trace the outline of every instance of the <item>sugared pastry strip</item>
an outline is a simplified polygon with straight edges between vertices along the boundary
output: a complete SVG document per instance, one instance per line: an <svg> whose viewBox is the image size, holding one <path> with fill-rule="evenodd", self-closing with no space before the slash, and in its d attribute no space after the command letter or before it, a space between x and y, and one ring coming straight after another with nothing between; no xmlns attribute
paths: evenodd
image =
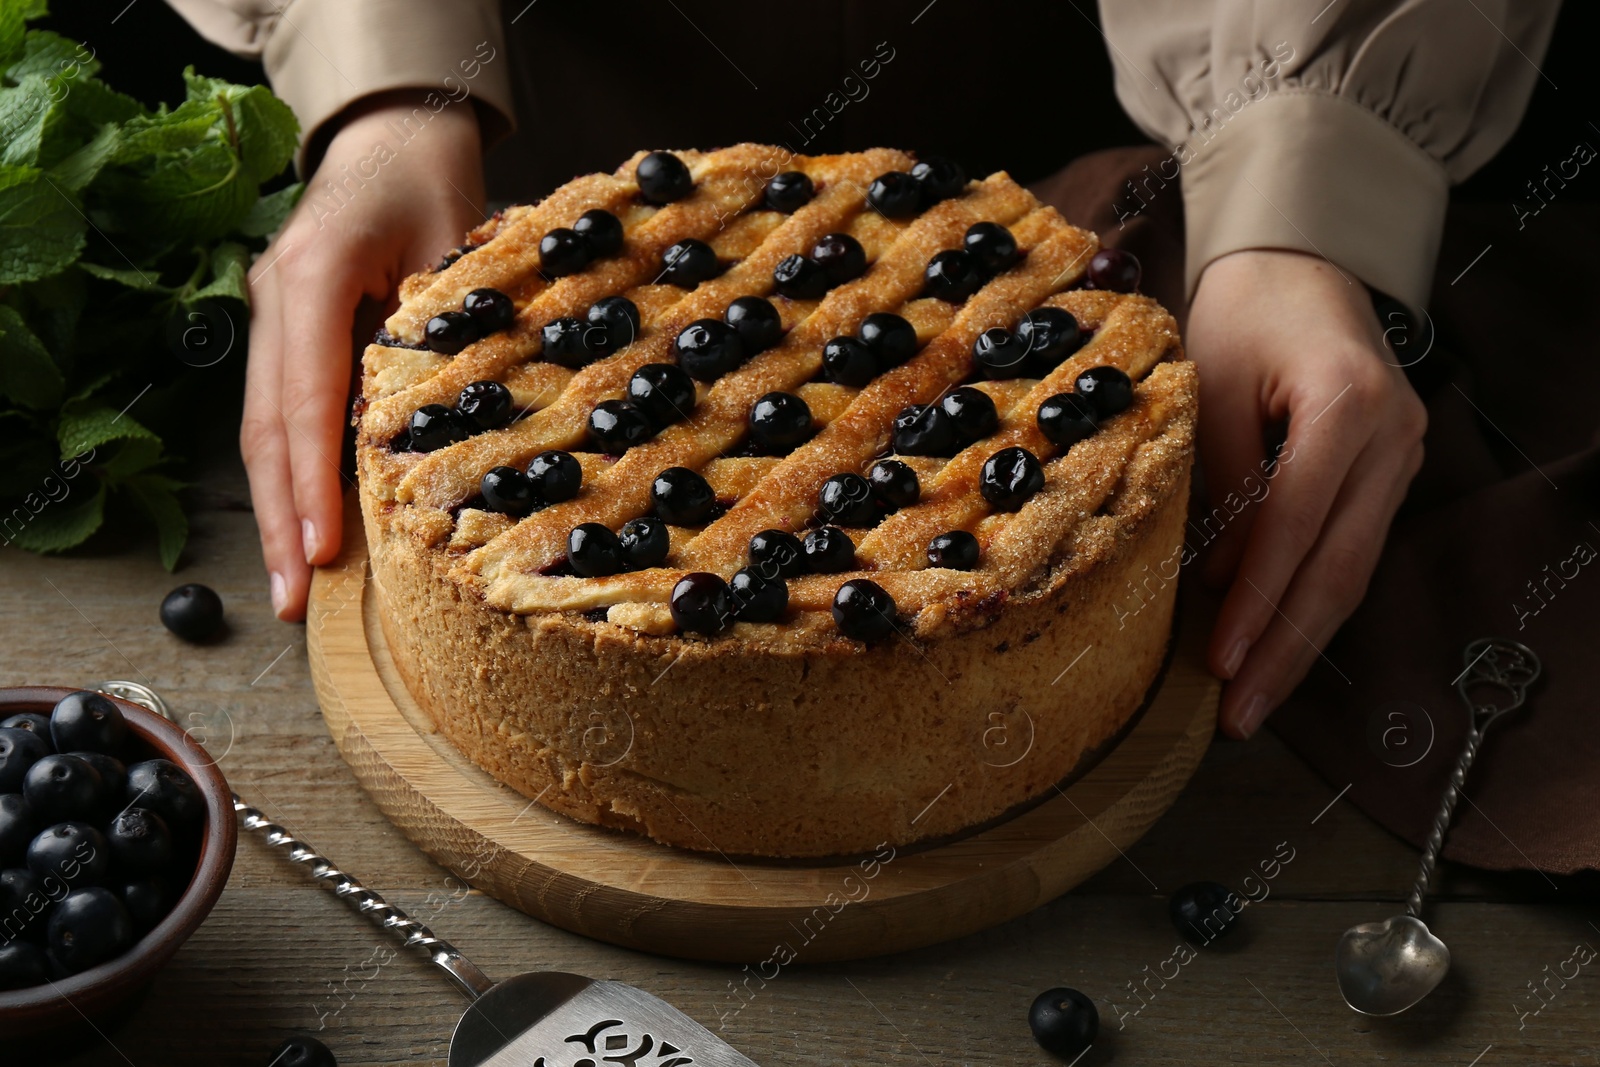
<svg viewBox="0 0 1600 1067"><path fill-rule="evenodd" d="M560 553L561 538L585 505L606 508L597 520L612 524L643 509L648 480L666 466L697 467L733 448L748 431L749 408L765 393L792 390L818 373L821 341L856 329L875 309L902 304L920 293L922 267L929 253L965 231L981 211L1013 219L1027 213L1034 200L1008 179L995 179L978 185L971 195L939 205L909 225L863 277L835 288L774 347L719 378L697 406L692 420L668 429L620 457L593 498L565 512L544 513L476 553L468 563L492 579L503 566L525 573L537 572ZM1093 236L1071 231L1048 240L1073 247L1047 276L1049 259L1043 260L1032 281L1042 297L1073 256L1083 255ZM819 208L838 185L826 188L768 239L771 246L791 226ZM1031 223L1040 235L1061 225L1052 211L1035 211ZM837 422L787 458L792 461L851 417L854 405ZM930 307L918 310L917 317L935 324L950 320ZM732 272L691 293L686 302L700 299L707 288L725 283ZM519 434L547 414L542 412L511 429L509 436ZM893 381L894 371L876 383L894 391L908 388ZM932 379L920 387L935 394L943 383ZM753 256L735 270L758 263ZM750 534L735 537L739 549ZM607 364L603 362L585 370L586 375ZM805 494L808 500L817 492L814 484ZM909 364L899 370L917 374ZM644 341L628 351L649 346Z"/></svg>

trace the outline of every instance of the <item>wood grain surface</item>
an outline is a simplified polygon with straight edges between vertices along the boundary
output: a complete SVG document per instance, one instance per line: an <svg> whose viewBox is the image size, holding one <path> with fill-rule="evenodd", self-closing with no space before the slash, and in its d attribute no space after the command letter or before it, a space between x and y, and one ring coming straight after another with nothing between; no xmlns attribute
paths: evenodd
<svg viewBox="0 0 1600 1067"><path fill-rule="evenodd" d="M786 863L669 848L635 835L586 825L539 807L474 765L444 739L406 689L385 641L353 493L344 550L313 582L306 634L313 681L332 737L356 776L389 819L430 856L476 888L547 922L616 944L682 957L756 964L793 954L797 962L827 962L920 947L984 929L1031 910L1079 883L1117 858L1171 805L1198 765L1213 734L1219 686L1202 666L1207 618L1191 605L1168 664L1133 727L1093 767L1031 809L980 833L931 848L884 849L864 859L814 863ZM996 747L990 758L1012 762L1025 757L1031 741L1018 722L1010 748Z"/></svg>
<svg viewBox="0 0 1600 1067"><path fill-rule="evenodd" d="M90 553L45 560L0 548L0 684L79 684L107 677L133 677L163 692L240 792L456 943L494 977L546 967L629 981L669 999L763 1065L1052 1064L1025 1025L1032 996L1054 984L1080 988L1100 1005L1102 1037L1078 1065L1436 1065L1600 1065L1600 968L1592 963L1571 980L1552 979L1580 941L1600 947L1594 887L1538 875L1490 875L1445 865L1427 918L1455 955L1451 978L1418 1010L1390 1021L1358 1017L1339 1001L1330 960L1337 934L1353 923L1395 914L1414 873L1416 855L1337 798L1344 784L1318 780L1267 731L1247 744L1217 741L1171 810L1126 854L1071 892L998 927L935 946L870 960L789 966L763 985L736 965L687 962L610 945L542 923L465 886L397 832L361 787L330 741L312 688L303 628L273 619L242 469L226 457L190 492L195 533L178 576L162 571L152 543L103 544ZM432 966L403 952L256 840L243 836L230 883L212 915L160 975L134 1018L67 1062L95 1067L264 1066L289 1034L317 1033L346 1065L441 1064L463 1000ZM1171 974L1178 937L1166 918L1166 896L1191 879L1260 880L1283 843L1295 856L1262 885L1270 895L1245 910L1240 930ZM230 633L212 646L188 646L161 629L156 610L165 591L186 580L211 584L226 601Z"/></svg>

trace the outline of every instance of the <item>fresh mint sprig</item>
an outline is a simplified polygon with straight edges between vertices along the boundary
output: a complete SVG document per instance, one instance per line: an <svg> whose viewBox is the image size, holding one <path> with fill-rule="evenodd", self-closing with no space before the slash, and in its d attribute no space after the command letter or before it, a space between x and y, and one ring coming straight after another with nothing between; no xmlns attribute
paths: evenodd
<svg viewBox="0 0 1600 1067"><path fill-rule="evenodd" d="M156 527L162 564L174 568L188 535L173 457L163 440L184 429L182 400L224 342L243 356L248 264L297 203L301 185L262 195L261 186L281 174L293 155L299 129L292 112L264 86L241 86L185 71L186 101L174 108L150 108L104 84L91 48L27 23L48 14L44 0L0 0L0 542L38 552L59 552L81 544L105 524L109 506L128 504ZM226 320L228 338L210 336Z"/></svg>

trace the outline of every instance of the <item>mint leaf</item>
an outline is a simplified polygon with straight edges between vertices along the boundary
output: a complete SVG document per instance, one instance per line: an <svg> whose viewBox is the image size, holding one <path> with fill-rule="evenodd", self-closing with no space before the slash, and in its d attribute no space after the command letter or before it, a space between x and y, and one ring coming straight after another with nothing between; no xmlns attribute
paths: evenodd
<svg viewBox="0 0 1600 1067"><path fill-rule="evenodd" d="M130 96L117 92L95 78L80 77L71 81L70 91L62 102L67 113L74 118L96 128L106 122L124 123L149 114L143 105Z"/></svg>
<svg viewBox="0 0 1600 1067"><path fill-rule="evenodd" d="M211 281L202 288L189 295L184 301L187 306L209 298L232 298L249 305L247 274L250 262L250 251L237 242L225 241L212 250L210 267Z"/></svg>
<svg viewBox="0 0 1600 1067"><path fill-rule="evenodd" d="M55 187L35 168L0 166L0 285L29 281L47 276L63 269L79 255L84 247L87 221L67 193Z"/></svg>
<svg viewBox="0 0 1600 1067"><path fill-rule="evenodd" d="M200 146L213 137L213 130L222 117L217 103L187 101L171 112L164 110L134 116L124 121L122 141L114 161L119 164L137 163L149 157Z"/></svg>
<svg viewBox="0 0 1600 1067"><path fill-rule="evenodd" d="M0 73L6 70L22 56L26 19L31 17L28 10L29 5L0 0Z"/></svg>
<svg viewBox="0 0 1600 1067"><path fill-rule="evenodd" d="M121 143L120 129L114 124L108 123L103 125L90 141L68 155L53 166L50 171L51 178L60 188L77 193L92 182L102 168L111 160Z"/></svg>
<svg viewBox="0 0 1600 1067"><path fill-rule="evenodd" d="M159 440L152 437L129 439L120 447L112 458L101 466L100 472L108 485L117 486L163 462L163 445Z"/></svg>
<svg viewBox="0 0 1600 1067"><path fill-rule="evenodd" d="M54 81L35 75L31 75L22 79L18 85L0 88L0 164L32 166L38 162L47 127L59 121L62 112L56 96L60 89Z"/></svg>
<svg viewBox="0 0 1600 1067"><path fill-rule="evenodd" d="M139 270L135 268L124 269L107 267L93 262L81 261L76 265L80 269L94 277L116 282L134 289L167 292L172 292L170 288L160 283L158 274Z"/></svg>
<svg viewBox="0 0 1600 1067"><path fill-rule="evenodd" d="M269 237L280 229L298 202L305 189L304 184L296 183L260 197L252 207L238 227L237 232L248 237Z"/></svg>
<svg viewBox="0 0 1600 1067"><path fill-rule="evenodd" d="M259 188L225 141L215 140L151 157L142 167L132 169L114 168L105 171L95 187L112 206L118 228L161 238L172 243L213 240L233 230L241 222L258 196Z"/></svg>
<svg viewBox="0 0 1600 1067"><path fill-rule="evenodd" d="M49 409L60 403L65 384L61 372L48 352L14 308L0 304L0 395L26 408Z"/></svg>
<svg viewBox="0 0 1600 1067"><path fill-rule="evenodd" d="M157 527L159 551L163 566L170 572L174 570L188 537L189 528L186 518L175 494L182 484L164 475L152 473L140 475L128 481L124 488Z"/></svg>
<svg viewBox="0 0 1600 1067"><path fill-rule="evenodd" d="M21 57L11 64L5 73L14 81L31 74L44 77L59 76L68 81L83 77L94 77L102 67L90 50L80 43L48 30L32 30L25 35Z"/></svg>
<svg viewBox="0 0 1600 1067"><path fill-rule="evenodd" d="M82 475L72 483L69 495L57 502L35 493L23 502L32 517L24 523L17 519L15 509L0 526L0 538L26 550L42 553L61 552L76 546L89 538L103 523L106 494L105 486L91 477Z"/></svg>
<svg viewBox="0 0 1600 1067"><path fill-rule="evenodd" d="M57 428L57 438L62 459L66 459L113 441L140 438L155 441L157 436L129 415L102 404L87 403L80 405L69 405L62 412Z"/></svg>
<svg viewBox="0 0 1600 1067"><path fill-rule="evenodd" d="M270 179L282 171L292 157L300 128L291 110L265 86L240 86L223 80L198 76L190 66L184 72L187 95L186 104L206 101L229 110L225 125L231 120L227 135L247 169L258 183Z"/></svg>

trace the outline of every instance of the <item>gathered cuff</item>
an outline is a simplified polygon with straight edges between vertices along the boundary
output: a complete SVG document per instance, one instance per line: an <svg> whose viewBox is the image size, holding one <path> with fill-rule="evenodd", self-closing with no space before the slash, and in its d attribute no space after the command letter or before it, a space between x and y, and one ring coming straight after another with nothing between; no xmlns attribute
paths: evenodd
<svg viewBox="0 0 1600 1067"><path fill-rule="evenodd" d="M1320 256L1369 285L1415 309L1424 307L1430 292L1448 198L1449 182L1442 166L1397 129L1366 108L1341 96L1312 90L1282 88L1244 106L1225 121L1199 131L1178 149L1186 218L1186 291L1191 299L1205 266L1220 256L1246 249L1286 249Z"/></svg>
<svg viewBox="0 0 1600 1067"><path fill-rule="evenodd" d="M424 91L427 109L434 112L471 101L476 104L485 148L505 137L515 127L509 64L496 2L440 3L429 0L293 0L281 13L263 52L265 68L276 93L286 101L301 122L302 136L295 163L302 176L316 163L323 126L360 99L389 90L412 89Z"/></svg>

